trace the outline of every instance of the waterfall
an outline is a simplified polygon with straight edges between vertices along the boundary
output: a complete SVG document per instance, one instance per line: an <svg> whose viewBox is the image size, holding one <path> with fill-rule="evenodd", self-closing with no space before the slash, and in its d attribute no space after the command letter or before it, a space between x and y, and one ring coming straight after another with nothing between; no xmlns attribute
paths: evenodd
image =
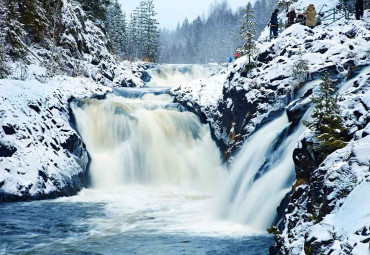
<svg viewBox="0 0 370 255"><path fill-rule="evenodd" d="M169 95L163 94L140 94L140 97L134 97L132 92L128 98L109 94L105 100L88 99L75 102L71 105L76 121L78 130L82 137L92 158L90 172L94 188L106 189L129 184L156 185L169 185L190 187L208 191L217 189L225 177L225 172L222 166L220 154L216 145L210 135L209 127L201 124L197 116L189 112L182 112Z"/></svg>
<svg viewBox="0 0 370 255"><path fill-rule="evenodd" d="M295 168L292 155L300 136L306 131L306 127L301 123L292 131L287 116L285 112L284 114L267 124L249 138L245 143L236 157L235 162L231 168L231 174L216 201L218 216L230 220L246 224L256 231L264 231L272 225L276 216L276 209L284 197L291 188L294 180ZM305 114L303 119L308 119L313 111L310 109Z"/></svg>
<svg viewBox="0 0 370 255"><path fill-rule="evenodd" d="M161 65L156 68L151 69L147 70L152 78L151 81L146 86L160 86L173 87L196 80L209 78L213 74L220 70L220 66L216 65L181 65L170 64L166 65Z"/></svg>

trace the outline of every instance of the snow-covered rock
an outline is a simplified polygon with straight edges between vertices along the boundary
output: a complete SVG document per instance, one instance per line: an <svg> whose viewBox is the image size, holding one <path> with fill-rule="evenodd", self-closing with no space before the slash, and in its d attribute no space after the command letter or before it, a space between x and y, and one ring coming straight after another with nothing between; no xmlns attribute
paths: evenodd
<svg viewBox="0 0 370 255"><path fill-rule="evenodd" d="M270 41L268 28L260 35L258 46L257 67L247 71L247 59L243 57L237 60L225 70L210 79L181 85L171 91L180 103L204 118L210 124L215 137L225 154L226 160L230 159L246 138L261 126L282 111L287 111L292 123L300 121L302 113L307 109L310 103L309 97L320 82L324 72L328 72L331 80L338 88L341 113L351 139L346 147L335 152L325 159L315 152L313 135L307 132L294 153L294 160L296 167L297 180L289 196L284 199L288 205L284 213L284 219L279 224L279 232L276 236L276 246L271 248L271 254L370 254L370 230L369 219L370 211L368 190L370 181L370 114L370 72L369 68L370 60L370 12L366 10L364 20L359 21L342 19L330 25L320 26L312 29L296 24L283 31L277 39ZM310 83L302 85L293 75L294 67L300 58L307 61ZM319 0L300 0L294 4L298 8L302 8L313 2L318 8L324 3ZM334 7L338 1L326 1L327 9ZM280 17L285 18L284 12Z"/></svg>
<svg viewBox="0 0 370 255"><path fill-rule="evenodd" d="M293 69L300 58L307 60L310 75L310 79L320 79L325 71L328 71L332 80L339 83L348 76L353 75L356 71L370 62L369 50L370 46L370 12L366 12L364 21L348 20L340 20L330 26L319 26L313 29L297 24L288 28L275 39L269 42L267 30L262 34L257 45L259 54L256 59L257 67L250 71L246 70L247 64L247 58L243 57L237 60L226 69L217 75L209 79L182 85L172 90L178 101L205 118L211 125L214 134L225 154L228 159L251 133L275 115L284 110L299 90L300 81L294 78Z"/></svg>
<svg viewBox="0 0 370 255"><path fill-rule="evenodd" d="M7 79L0 79L0 95L1 99L0 112L0 202L5 201L36 199L75 194L82 188L88 186L88 167L90 160L82 140L75 130L72 116L70 112L69 101L75 98L81 98L104 95L114 87L140 87L151 78L147 71L150 65L143 62L120 61L109 49L109 41L101 21L97 19L92 19L83 10L77 1L62 0L58 22L55 42L47 36L41 43L30 43L33 35L25 34L22 39L28 54L21 59L14 60L8 56L6 65L9 72ZM51 28L55 25L49 24Z"/></svg>
<svg viewBox="0 0 370 255"><path fill-rule="evenodd" d="M73 97L78 98L91 97L107 93L110 89L96 83L89 79L61 77L56 77L43 84L36 80L0 80L0 95L1 99L0 114L0 201L8 201L44 198L65 195L70 195L75 193L89 182L87 169L89 162L89 156L81 139L72 126L69 102Z"/></svg>
<svg viewBox="0 0 370 255"><path fill-rule="evenodd" d="M345 83L339 91L341 112L344 122L353 138L345 148L336 151L327 157L322 164L312 144L313 138L311 133L307 133L294 154L294 158L296 165L297 181L293 188L283 222L279 225L281 232L276 238L277 244L270 254L370 254L370 207L369 198L370 178L370 135L368 131L370 127L370 115L368 97L370 89L370 68L367 67L355 78Z"/></svg>

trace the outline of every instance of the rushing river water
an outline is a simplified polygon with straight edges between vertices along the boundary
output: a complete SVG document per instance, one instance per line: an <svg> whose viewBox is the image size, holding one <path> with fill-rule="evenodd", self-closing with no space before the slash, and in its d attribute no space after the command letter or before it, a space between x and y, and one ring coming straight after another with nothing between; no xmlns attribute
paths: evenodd
<svg viewBox="0 0 370 255"><path fill-rule="evenodd" d="M228 222L219 222L210 220L205 214L208 210L206 202L207 198L201 197L196 193L166 189L161 191L140 186L130 186L117 191L104 192L97 190L86 190L76 197L37 202L4 204L0 206L0 254L147 254L233 254L264 255L268 253L268 248L272 243L272 238L264 235L256 236L244 235L244 227Z"/></svg>
<svg viewBox="0 0 370 255"><path fill-rule="evenodd" d="M24 203L0 204L0 254L157 254L245 254L252 255L267 254L269 246L273 243L272 237L265 233L265 229L255 228L243 222L231 220L226 217L219 217L220 201L224 196L220 189L226 185L229 174L221 162L220 153L210 135L209 127L200 123L198 118L173 102L172 98L165 94L169 89L121 89L110 95L104 100L89 99L75 102L71 105L76 119L78 129L92 158L90 169L93 186L73 197ZM186 72L186 81L191 76Z"/></svg>

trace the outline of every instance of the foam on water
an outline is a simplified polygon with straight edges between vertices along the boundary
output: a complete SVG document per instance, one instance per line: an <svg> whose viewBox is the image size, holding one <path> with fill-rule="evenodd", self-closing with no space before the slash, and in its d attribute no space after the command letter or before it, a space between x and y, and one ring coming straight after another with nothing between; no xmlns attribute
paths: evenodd
<svg viewBox="0 0 370 255"><path fill-rule="evenodd" d="M104 203L106 217L91 219L92 231L98 235L136 230L134 232L184 233L191 235L216 236L239 236L257 234L247 226L214 217L212 199L226 180L228 173L222 164L220 152L211 137L209 127L201 124L198 118L192 113L179 111L169 94L144 94L137 98L131 97L132 93L124 92L129 98L111 95L104 100L89 99L73 103L72 107L79 131L92 158L90 169L94 189L85 190L75 197L61 199L56 201L75 202Z"/></svg>
<svg viewBox="0 0 370 255"><path fill-rule="evenodd" d="M210 77L213 74L219 71L221 67L217 65L184 65L169 64L165 65L161 65L156 68L151 69L148 71L151 77L152 77L151 81L146 86L155 86L176 87L182 84L201 79L205 79Z"/></svg>

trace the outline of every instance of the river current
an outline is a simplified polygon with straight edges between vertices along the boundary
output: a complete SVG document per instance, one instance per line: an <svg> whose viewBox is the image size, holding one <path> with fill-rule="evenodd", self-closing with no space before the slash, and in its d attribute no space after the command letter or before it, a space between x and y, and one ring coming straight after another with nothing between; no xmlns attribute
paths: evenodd
<svg viewBox="0 0 370 255"><path fill-rule="evenodd" d="M198 118L173 102L173 98L166 94L169 89L152 89L120 89L103 100L89 99L77 101L71 104L78 130L82 137L92 158L90 169L92 188L83 190L76 196L51 200L4 204L0 204L0 254L151 254L155 255L176 254L236 254L258 255L267 254L269 246L273 245L273 237L265 233L265 227L255 228L245 222L219 216L229 209L228 202L219 203L226 197L221 190L226 184L229 172L222 163L220 153L210 135L209 127L200 123ZM192 79L192 68L182 68L175 72L177 80L183 71L187 81ZM163 74L164 69L158 75L157 82L167 78ZM201 71L197 71L194 78L199 78ZM239 208L230 206L234 213Z"/></svg>

